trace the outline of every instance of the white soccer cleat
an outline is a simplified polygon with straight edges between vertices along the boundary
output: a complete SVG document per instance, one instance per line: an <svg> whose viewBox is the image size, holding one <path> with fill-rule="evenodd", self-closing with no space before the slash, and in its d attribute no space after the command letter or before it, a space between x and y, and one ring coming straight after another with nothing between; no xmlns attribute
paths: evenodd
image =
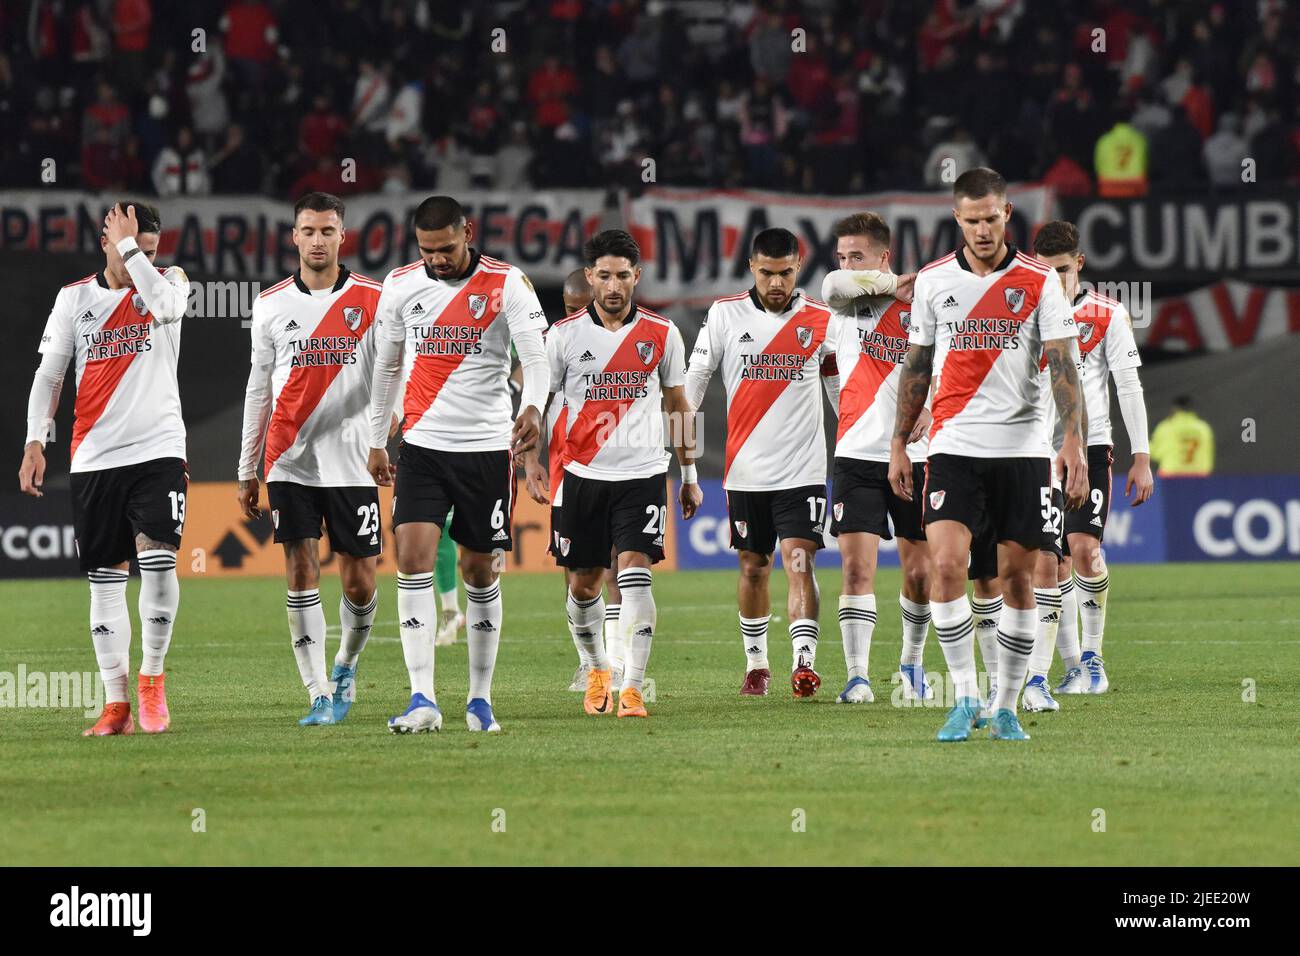
<svg viewBox="0 0 1300 956"><path fill-rule="evenodd" d="M1094 652L1085 652L1081 660L1081 664L1087 679L1087 683L1085 692L1091 694L1103 694L1107 692L1109 684L1102 657Z"/></svg>
<svg viewBox="0 0 1300 956"><path fill-rule="evenodd" d="M467 704L466 715L468 731L473 732L499 733L502 729L495 718L490 704L483 698L473 698Z"/></svg>
<svg viewBox="0 0 1300 956"><path fill-rule="evenodd" d="M585 665L580 664L574 673L570 684L568 688L569 692L585 693L587 686L589 668Z"/></svg>
<svg viewBox="0 0 1300 956"><path fill-rule="evenodd" d="M1055 689L1055 693L1066 695L1078 695L1088 693L1087 686L1088 681L1081 667L1074 667L1067 671L1059 685Z"/></svg>
<svg viewBox="0 0 1300 956"><path fill-rule="evenodd" d="M436 732L440 730L442 725L442 715L436 704L420 693L412 695L410 704L404 713L389 719L388 726L391 733L402 734Z"/></svg>
<svg viewBox="0 0 1300 956"><path fill-rule="evenodd" d="M859 704L874 702L874 695L867 678L856 676L850 679L843 690L835 700L839 703Z"/></svg>
<svg viewBox="0 0 1300 956"><path fill-rule="evenodd" d="M933 700L935 695L933 686L927 681L923 665L919 664L899 664L899 673L902 679L903 697L904 701L913 702L920 700Z"/></svg>
<svg viewBox="0 0 1300 956"><path fill-rule="evenodd" d="M459 631L465 624L465 616L458 610L454 611L444 610L441 614L439 627L435 637L435 646L448 646L456 643Z"/></svg>
<svg viewBox="0 0 1300 956"><path fill-rule="evenodd" d="M1047 685L1045 676L1035 676L1029 681L1024 690L1022 700L1022 709L1027 712L1059 711L1060 707L1059 703L1054 700Z"/></svg>

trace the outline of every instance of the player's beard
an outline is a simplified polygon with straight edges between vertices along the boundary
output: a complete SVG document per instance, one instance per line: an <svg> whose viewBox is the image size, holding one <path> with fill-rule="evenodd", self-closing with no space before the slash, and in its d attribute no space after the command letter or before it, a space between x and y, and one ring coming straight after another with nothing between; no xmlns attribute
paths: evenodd
<svg viewBox="0 0 1300 956"><path fill-rule="evenodd" d="M327 255L324 259L320 260L318 264L309 258L304 258L302 261L305 266L315 272L322 273L329 270L337 265L337 257L332 257Z"/></svg>
<svg viewBox="0 0 1300 956"><path fill-rule="evenodd" d="M770 292L764 293L761 297L766 308L771 311L778 312L784 311L788 305L793 294L793 288L788 292Z"/></svg>

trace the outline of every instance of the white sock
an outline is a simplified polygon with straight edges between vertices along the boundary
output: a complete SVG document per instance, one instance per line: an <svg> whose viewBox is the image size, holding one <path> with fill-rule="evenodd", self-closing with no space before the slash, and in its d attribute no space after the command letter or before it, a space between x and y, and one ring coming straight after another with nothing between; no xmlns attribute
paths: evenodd
<svg viewBox="0 0 1300 956"><path fill-rule="evenodd" d="M469 666L469 694L467 700L479 698L491 703L491 688L501 632L503 614L499 578L487 587L478 588L466 583L466 626Z"/></svg>
<svg viewBox="0 0 1300 956"><path fill-rule="evenodd" d="M453 587L451 590L439 593L439 605L444 612L459 612L458 595L457 589Z"/></svg>
<svg viewBox="0 0 1300 956"><path fill-rule="evenodd" d="M412 694L418 693L435 702L434 689L435 662L434 657L434 630L432 623L436 618L433 572L410 574L398 573L398 606L399 628Z"/></svg>
<svg viewBox="0 0 1300 956"><path fill-rule="evenodd" d="M970 603L965 595L954 600L946 602L930 602L932 618L956 697L979 698L979 692L974 659L974 625Z"/></svg>
<svg viewBox="0 0 1300 956"><path fill-rule="evenodd" d="M320 696L330 696L330 691L325 664L325 643L326 623L318 589L288 591L286 604L291 641L300 676L312 702Z"/></svg>
<svg viewBox="0 0 1300 956"><path fill-rule="evenodd" d="M598 593L596 597L585 602L578 600L569 590L566 603L566 611L571 634L580 655L582 664L591 670L610 670L610 664L601 636L601 624L606 615L606 609L603 603L603 594Z"/></svg>
<svg viewBox="0 0 1300 956"><path fill-rule="evenodd" d="M619 623L621 612L621 603L605 604L604 621L604 639L610 667L614 670L621 671L625 665L625 644Z"/></svg>
<svg viewBox="0 0 1300 956"><path fill-rule="evenodd" d="M1058 583L1062 598L1061 617L1056 639L1057 650L1066 671L1080 666L1080 648L1078 634L1078 627L1076 591L1072 577Z"/></svg>
<svg viewBox="0 0 1300 956"><path fill-rule="evenodd" d="M805 666L814 669L819 632L819 625L816 620L804 618L791 621L789 625L789 632L792 649L792 670Z"/></svg>
<svg viewBox="0 0 1300 956"><path fill-rule="evenodd" d="M1038 618L1037 608L1019 609L1008 606L1002 609L998 630L998 667L997 696L992 709L1009 709L1015 711L1028 666L1030 657L1034 649Z"/></svg>
<svg viewBox="0 0 1300 956"><path fill-rule="evenodd" d="M758 669L770 669L767 653L768 627L770 622L771 614L758 618L745 618L742 614L739 619L747 663L747 672Z"/></svg>
<svg viewBox="0 0 1300 956"><path fill-rule="evenodd" d="M922 663L924 647L931 619L930 603L914 603L901 594L899 599L903 624L903 642L900 663L918 665Z"/></svg>
<svg viewBox="0 0 1300 956"><path fill-rule="evenodd" d="M1000 616L1003 606L1002 597L986 599L974 597L970 604L973 618L974 632L980 648L981 658L984 671L994 681L998 672L998 651L997 634Z"/></svg>
<svg viewBox="0 0 1300 956"><path fill-rule="evenodd" d="M92 641L105 690L105 703L128 702L127 690L131 633L131 622L126 602L128 571L109 568L97 568L88 573L91 594L90 607L90 626Z"/></svg>
<svg viewBox="0 0 1300 956"><path fill-rule="evenodd" d="M652 592L652 574L649 568L627 568L618 572L617 582L622 598L620 618L620 626L626 642L623 690L631 688L640 691L651 651L657 616L657 611Z"/></svg>
<svg viewBox="0 0 1300 956"><path fill-rule="evenodd" d="M855 595L841 594L839 601L838 616L848 677L858 677L867 678L871 640L876 621L876 599L874 594Z"/></svg>
<svg viewBox="0 0 1300 956"><path fill-rule="evenodd" d="M339 611L341 627L341 642L335 658L335 663L354 668L360 655L370 635L377 608L377 589L365 604L359 606L352 603L346 594L341 597Z"/></svg>
<svg viewBox="0 0 1300 956"><path fill-rule="evenodd" d="M1039 676L1046 677L1049 671L1056 640L1061 614L1061 595L1058 587L1047 589L1034 588L1037 613L1034 646L1028 666L1028 678Z"/></svg>
<svg viewBox="0 0 1300 956"><path fill-rule="evenodd" d="M142 626L142 662L139 673L146 676L157 676L163 674L165 657L171 640L174 623L179 604L179 585L176 573L176 553L163 549L142 551L138 555L141 583L138 605Z"/></svg>
<svg viewBox="0 0 1300 956"><path fill-rule="evenodd" d="M1082 629L1082 650L1100 655L1103 641L1109 581L1108 572L1104 571L1099 577L1091 578L1075 574L1080 599L1079 604Z"/></svg>

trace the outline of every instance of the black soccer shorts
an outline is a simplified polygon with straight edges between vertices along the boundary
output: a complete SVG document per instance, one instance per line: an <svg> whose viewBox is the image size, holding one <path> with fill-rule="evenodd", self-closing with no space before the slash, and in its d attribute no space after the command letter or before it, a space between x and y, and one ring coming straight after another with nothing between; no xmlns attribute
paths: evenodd
<svg viewBox="0 0 1300 956"><path fill-rule="evenodd" d="M827 500L825 486L817 484L795 488L770 491L726 491L731 534L731 549L769 555L774 553L778 539L803 539L813 541L815 550L824 547L823 534L827 518Z"/></svg>
<svg viewBox="0 0 1300 956"><path fill-rule="evenodd" d="M509 451L453 452L430 449L404 441L399 448L393 508L393 527L410 522L430 522L443 527L451 513L449 533L457 544L474 552L487 554L497 550L512 551L512 520L516 489L513 457Z"/></svg>
<svg viewBox="0 0 1300 956"><path fill-rule="evenodd" d="M284 543L321 538L323 524L327 533L330 547L333 552L359 558L375 557L381 553L382 538L380 520L378 489L374 486L316 487L282 480L267 483L275 543Z"/></svg>
<svg viewBox="0 0 1300 956"><path fill-rule="evenodd" d="M988 523L996 541L1014 541L1029 549L1041 548L1044 533L1053 531L1050 470L1050 461L1045 458L979 458L938 453L928 459L923 503L926 525L943 520L957 520L978 536L984 522Z"/></svg>
<svg viewBox="0 0 1300 956"><path fill-rule="evenodd" d="M984 522L972 538L968 577L969 581L998 577L997 538L988 523ZM1068 542L1062 532L1064 505L1063 493L1060 488L1053 487L1051 494L1051 520L1043 522L1039 547L1054 554L1059 562L1064 557L1069 557Z"/></svg>
<svg viewBox="0 0 1300 956"><path fill-rule="evenodd" d="M1088 472L1090 488L1090 497L1082 508L1076 511L1067 512L1065 516L1065 534L1087 534L1102 540L1111 502L1112 482L1113 447L1109 445L1090 445L1087 450Z"/></svg>
<svg viewBox="0 0 1300 956"><path fill-rule="evenodd" d="M131 559L136 555L135 536L142 534L153 540L179 548L184 526L188 476L186 462L179 458L160 458L136 464L88 472L75 472L70 475L74 523L80 567L83 571L112 566Z"/></svg>
<svg viewBox="0 0 1300 956"><path fill-rule="evenodd" d="M888 479L889 463L838 457L834 460L832 496L833 535L860 532L875 534L888 541L895 535L910 541L925 541L922 517L921 491L925 478L925 463L912 463L914 499L910 503L895 495Z"/></svg>
<svg viewBox="0 0 1300 956"><path fill-rule="evenodd" d="M611 551L643 553L655 564L663 559L667 519L667 488L666 473L646 478L634 478L612 481L580 477L566 470L563 489L564 505L559 510L559 533L555 542L557 565L567 568L608 568L611 564Z"/></svg>

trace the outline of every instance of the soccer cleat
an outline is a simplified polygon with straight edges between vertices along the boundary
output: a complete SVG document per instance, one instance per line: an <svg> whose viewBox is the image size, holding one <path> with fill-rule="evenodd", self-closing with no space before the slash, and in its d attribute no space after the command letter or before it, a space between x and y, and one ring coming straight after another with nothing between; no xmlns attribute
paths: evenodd
<svg viewBox="0 0 1300 956"><path fill-rule="evenodd" d="M1100 655L1093 652L1084 652L1081 658L1081 665L1087 678L1085 693L1096 695L1106 693L1109 686L1108 678L1104 668L1104 662Z"/></svg>
<svg viewBox="0 0 1300 956"><path fill-rule="evenodd" d="M435 637L435 646L448 646L456 643L459 631L465 624L465 617L461 611L448 609L440 612L440 622Z"/></svg>
<svg viewBox="0 0 1300 956"><path fill-rule="evenodd" d="M568 689L571 692L583 693L587 689L589 668L584 664L580 664L574 674Z"/></svg>
<svg viewBox="0 0 1300 956"><path fill-rule="evenodd" d="M795 669L791 675L791 685L793 693L796 698L812 698L819 688L821 683L820 677L813 668L803 665Z"/></svg>
<svg viewBox="0 0 1300 956"><path fill-rule="evenodd" d="M593 669L588 672L584 696L583 706L586 713L592 715L602 715L614 713L614 704L611 692L612 680L610 670Z"/></svg>
<svg viewBox="0 0 1300 956"><path fill-rule="evenodd" d="M903 699L909 701L934 700L934 689L927 682L923 665L919 664L899 664L899 672L903 679Z"/></svg>
<svg viewBox="0 0 1300 956"><path fill-rule="evenodd" d="M1059 685L1055 689L1056 693L1070 695L1087 694L1087 680L1081 667L1073 667L1067 671Z"/></svg>
<svg viewBox="0 0 1300 956"><path fill-rule="evenodd" d="M836 699L837 703L846 703L853 704L874 702L874 696L867 678L856 676L850 679L843 690Z"/></svg>
<svg viewBox="0 0 1300 956"><path fill-rule="evenodd" d="M155 734L167 731L170 725L170 717L165 694L165 674L150 676L139 674L138 682L139 729L144 733Z"/></svg>
<svg viewBox="0 0 1300 956"><path fill-rule="evenodd" d="M466 709L466 720L469 731L474 732L485 731L489 733L499 733L501 729L494 716L490 703L482 698L474 698L468 701Z"/></svg>
<svg viewBox="0 0 1300 956"><path fill-rule="evenodd" d="M96 724L82 731L82 737L120 735L129 735L134 733L134 727L129 702L113 702L106 704Z"/></svg>
<svg viewBox="0 0 1300 956"><path fill-rule="evenodd" d="M1007 708L1001 708L994 713L989 729L989 738L997 740L1030 740L1029 735L1023 731L1014 711Z"/></svg>
<svg viewBox="0 0 1300 956"><path fill-rule="evenodd" d="M408 707L401 715L390 718L388 724L389 731L396 734L436 732L441 729L442 716L436 704L420 693L414 693Z"/></svg>
<svg viewBox="0 0 1300 956"><path fill-rule="evenodd" d="M936 739L941 742L956 742L968 740L973 727L977 725L981 704L980 699L973 697L962 697L957 700L955 705L949 712L945 723L938 733Z"/></svg>
<svg viewBox="0 0 1300 956"><path fill-rule="evenodd" d="M644 704L641 692L638 688L627 687L621 690L619 697L618 710L617 714L619 718L628 717L648 717L648 713Z"/></svg>
<svg viewBox="0 0 1300 956"><path fill-rule="evenodd" d="M1027 684L1023 692L1022 707L1027 712L1059 711L1061 705L1053 699L1044 676L1034 676Z"/></svg>
<svg viewBox="0 0 1300 956"><path fill-rule="evenodd" d="M333 722L340 723L345 719L355 701L356 685L356 666L348 666L335 662L330 679L335 685L332 700Z"/></svg>
<svg viewBox="0 0 1300 956"><path fill-rule="evenodd" d="M298 721L300 726L310 726L329 725L334 723L332 699L323 695L314 699L309 713Z"/></svg>
<svg viewBox="0 0 1300 956"><path fill-rule="evenodd" d="M766 668L758 668L747 671L740 692L741 696L767 696L771 678L770 670Z"/></svg>

